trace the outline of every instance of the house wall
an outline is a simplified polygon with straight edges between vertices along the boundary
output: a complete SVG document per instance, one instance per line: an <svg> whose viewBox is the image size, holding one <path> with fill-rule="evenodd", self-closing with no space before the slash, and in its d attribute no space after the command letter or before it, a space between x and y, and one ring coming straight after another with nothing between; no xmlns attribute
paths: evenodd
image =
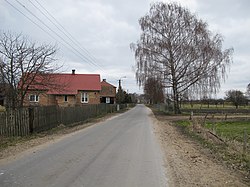
<svg viewBox="0 0 250 187"><path fill-rule="evenodd" d="M24 101L24 106L46 106L57 105L63 107L80 105L93 104L100 104L100 92L98 91L79 91L77 95L68 95L68 100L66 103L64 100L64 95L47 95L45 91L29 91L26 95ZM88 103L82 103L81 100L81 93L84 93L82 92L87 92L88 94ZM30 96L31 95L39 95L39 101L37 102L30 102L29 98Z"/></svg>
<svg viewBox="0 0 250 187"><path fill-rule="evenodd" d="M78 93L76 97L76 105L80 105L91 104L100 104L100 92L98 91L78 91ZM81 100L81 94L85 92L89 93L88 94L88 99L89 97L88 103L82 103Z"/></svg>
<svg viewBox="0 0 250 187"><path fill-rule="evenodd" d="M100 94L102 98L102 96L105 97L115 97L116 95L116 88L112 86L103 86L102 84Z"/></svg>
<svg viewBox="0 0 250 187"><path fill-rule="evenodd" d="M55 97L52 95L47 95L45 91L29 91L25 96L23 105L26 106L44 106L55 105L56 101L55 103ZM30 95L38 95L39 97L39 98L38 102L30 102L29 97L30 99Z"/></svg>
<svg viewBox="0 0 250 187"><path fill-rule="evenodd" d="M67 99L69 100L65 101L65 95L57 95L56 98L56 102L58 106L62 107L66 107L75 106L76 104L76 96L74 95L67 95Z"/></svg>
<svg viewBox="0 0 250 187"><path fill-rule="evenodd" d="M116 87L103 85L101 87L100 98L100 102L102 103L106 103L106 98L109 97L110 99L110 104L112 104L116 103Z"/></svg>

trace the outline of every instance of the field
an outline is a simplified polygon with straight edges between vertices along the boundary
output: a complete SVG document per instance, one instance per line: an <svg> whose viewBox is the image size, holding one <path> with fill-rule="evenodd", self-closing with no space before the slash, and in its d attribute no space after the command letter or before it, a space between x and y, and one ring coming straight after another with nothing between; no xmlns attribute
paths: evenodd
<svg viewBox="0 0 250 187"><path fill-rule="evenodd" d="M183 132L192 138L199 142L204 146L210 149L214 154L219 159L231 168L246 173L247 178L250 178L250 116L244 114L239 117L238 115L230 116L226 119L221 116L215 116L208 118L201 116L196 116L191 120L179 120L174 122L174 124L181 128Z"/></svg>
<svg viewBox="0 0 250 187"><path fill-rule="evenodd" d="M208 184L214 184L211 186L243 186L245 185L236 184L236 180L229 176L230 180L222 181L227 177L222 174L236 174L242 178L249 186L250 182L250 150L243 152L243 133L245 128L249 133L250 125L250 114L227 114L227 118L225 120L225 114L220 113L214 114L195 114L190 120L190 116L181 114L177 115L173 114L168 111L164 112L159 107L152 109L155 115L160 122L159 125L162 129L162 134L161 135L162 141L167 141L167 142L164 148L165 152L172 164L168 167L173 167L178 174L178 182L185 178L184 186L188 186L189 179L201 182L204 179L208 180L210 178L214 180L214 182L206 183L203 185L200 183L196 186L205 186ZM220 172L218 165L228 169L227 171ZM248 139L248 145L250 145L250 139ZM229 181L233 182L230 184L227 182ZM191 186L195 186L193 182ZM175 151L171 150L173 147ZM240 137L237 140L236 137ZM220 182L217 185L216 182Z"/></svg>
<svg viewBox="0 0 250 187"><path fill-rule="evenodd" d="M219 162L223 163L230 168L244 174L247 179L250 179L250 106L241 106L237 109L229 103L224 103L224 105L211 105L196 103L191 106L190 102L182 105L181 110L182 114L173 114L172 107L165 104L154 105L154 109L166 116L166 118L184 134L188 137L204 147L205 149L209 149L213 156L219 160Z"/></svg>
<svg viewBox="0 0 250 187"><path fill-rule="evenodd" d="M226 140L235 140L240 142L244 142L244 137L246 133L247 135L250 136L250 121L244 120L238 121L238 120L236 121L225 121L215 122L217 123L210 122L206 123L205 127L211 130L215 129L216 134ZM250 138L248 136L248 139Z"/></svg>
<svg viewBox="0 0 250 187"><path fill-rule="evenodd" d="M181 105L181 108L184 109L209 109L207 108L212 109L235 109L236 107L230 103L220 104L217 105L213 104L195 103L191 105L190 103L185 103ZM250 105L246 105L244 106L240 106L237 108L242 109L250 109Z"/></svg>

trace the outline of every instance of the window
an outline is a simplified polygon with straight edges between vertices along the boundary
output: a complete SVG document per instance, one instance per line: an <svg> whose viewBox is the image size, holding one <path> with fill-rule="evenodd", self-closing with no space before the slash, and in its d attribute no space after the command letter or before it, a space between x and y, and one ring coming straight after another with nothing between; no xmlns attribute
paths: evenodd
<svg viewBox="0 0 250 187"><path fill-rule="evenodd" d="M110 97L106 97L106 103L109 104L110 102Z"/></svg>
<svg viewBox="0 0 250 187"><path fill-rule="evenodd" d="M64 97L64 102L68 102L68 96L66 94Z"/></svg>
<svg viewBox="0 0 250 187"><path fill-rule="evenodd" d="M88 93L85 92L81 94L81 102L84 103L88 103Z"/></svg>
<svg viewBox="0 0 250 187"><path fill-rule="evenodd" d="M39 96L37 95L30 95L29 98L30 102L38 102L39 100Z"/></svg>

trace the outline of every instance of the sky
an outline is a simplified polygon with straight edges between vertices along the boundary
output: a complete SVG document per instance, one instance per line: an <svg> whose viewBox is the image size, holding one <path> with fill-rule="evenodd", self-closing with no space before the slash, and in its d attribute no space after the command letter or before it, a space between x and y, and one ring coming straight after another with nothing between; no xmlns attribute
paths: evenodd
<svg viewBox="0 0 250 187"><path fill-rule="evenodd" d="M70 73L72 69L76 69L76 73L97 73L101 75L101 79L105 79L113 85L118 86L118 80L121 79L123 88L130 93L143 93L143 89L138 87L135 76L135 70L136 64L134 59L134 55L130 48L130 44L135 42L139 39L141 31L139 25L138 20L149 11L150 5L155 1L147 0L54 0L0 0L0 30L23 34L38 44L47 44L56 45L58 49L57 56L57 63L63 66L61 71L65 73ZM227 73L227 77L226 81L221 83L221 89L216 98L223 98L226 90L236 89L245 92L247 86L250 82L250 62L247 61L250 59L250 0L176 0L179 4L187 8L200 19L207 22L211 31L222 35L224 40L223 49L234 47L233 63ZM173 1L164 0L167 3Z"/></svg>

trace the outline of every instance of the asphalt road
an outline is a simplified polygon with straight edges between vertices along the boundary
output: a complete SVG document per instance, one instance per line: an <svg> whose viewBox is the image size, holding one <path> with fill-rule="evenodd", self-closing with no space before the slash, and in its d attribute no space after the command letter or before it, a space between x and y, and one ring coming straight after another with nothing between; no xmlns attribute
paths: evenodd
<svg viewBox="0 0 250 187"><path fill-rule="evenodd" d="M157 187L166 186L166 179L163 164L163 157L157 141L152 129L152 122L149 116L150 110L143 105L137 105L136 107L122 114L66 137L59 141L22 157L9 163L0 166L0 187L26 186L43 187L47 186L66 187L70 186L83 187L96 187L100 186L105 187Z"/></svg>

